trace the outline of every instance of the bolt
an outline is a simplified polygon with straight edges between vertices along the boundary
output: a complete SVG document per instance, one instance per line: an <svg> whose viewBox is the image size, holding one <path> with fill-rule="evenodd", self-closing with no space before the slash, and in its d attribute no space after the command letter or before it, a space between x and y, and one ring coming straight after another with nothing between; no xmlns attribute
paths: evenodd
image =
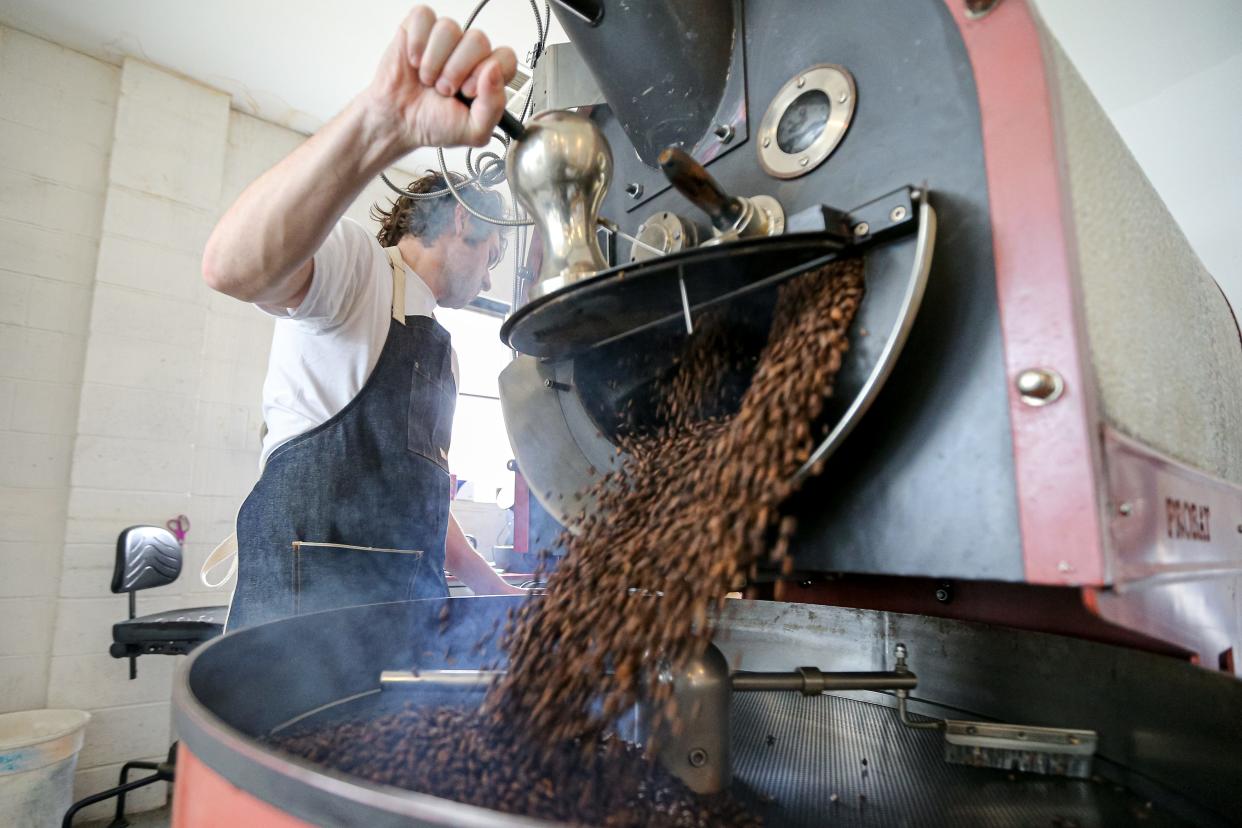
<svg viewBox="0 0 1242 828"><path fill-rule="evenodd" d="M804 88L806 81L805 77L798 77L796 84L797 88Z"/></svg>
<svg viewBox="0 0 1242 828"><path fill-rule="evenodd" d="M1118 512L1123 516L1128 516L1132 514L1133 510L1133 505L1129 502L1122 502L1118 508Z"/></svg>
<svg viewBox="0 0 1242 828"><path fill-rule="evenodd" d="M691 750L688 756L688 760L691 766L698 768L704 766L708 760L708 754L703 748L696 748Z"/></svg>
<svg viewBox="0 0 1242 828"><path fill-rule="evenodd" d="M953 595L952 584L945 583L937 586L934 593L936 600L942 603L951 603Z"/></svg>
<svg viewBox="0 0 1242 828"><path fill-rule="evenodd" d="M803 167L807 166L809 162L808 158L804 156L799 159L799 165Z"/></svg>
<svg viewBox="0 0 1242 828"><path fill-rule="evenodd" d="M675 232L673 237L675 241L680 241L682 237L682 233L680 232Z"/></svg>
<svg viewBox="0 0 1242 828"><path fill-rule="evenodd" d="M977 19L985 16L998 4L999 0L965 0L965 5L967 16L972 19Z"/></svg>
<svg viewBox="0 0 1242 828"><path fill-rule="evenodd" d="M1036 407L1052 403L1059 399L1064 390L1064 381L1058 373L1050 369L1038 368L1032 368L1021 372L1016 379L1016 385L1021 399L1025 404Z"/></svg>
<svg viewBox="0 0 1242 828"><path fill-rule="evenodd" d="M867 235L870 230L869 224L866 222L860 222L853 227L854 235L860 237Z"/></svg>
<svg viewBox="0 0 1242 828"><path fill-rule="evenodd" d="M729 143L733 138L735 134L734 126L727 124L717 124L714 130L715 136L723 143Z"/></svg>
<svg viewBox="0 0 1242 828"><path fill-rule="evenodd" d="M894 654L897 659L904 659L908 656L907 646L903 643L896 643L894 650Z"/></svg>
<svg viewBox="0 0 1242 828"><path fill-rule="evenodd" d="M899 222L903 220L907 217L907 208L903 205L896 205L891 211L889 215L890 219L895 222Z"/></svg>
<svg viewBox="0 0 1242 828"><path fill-rule="evenodd" d="M1072 568L1070 564L1066 561L1062 561L1058 563L1058 571L1062 573L1066 573L1070 572Z"/></svg>
<svg viewBox="0 0 1242 828"><path fill-rule="evenodd" d="M644 190L643 185L637 182L630 182L625 188L626 194L631 198L636 200L642 197L643 191Z"/></svg>
<svg viewBox="0 0 1242 828"><path fill-rule="evenodd" d="M838 98L838 102L842 104L846 103L849 99L849 92L842 92Z"/></svg>

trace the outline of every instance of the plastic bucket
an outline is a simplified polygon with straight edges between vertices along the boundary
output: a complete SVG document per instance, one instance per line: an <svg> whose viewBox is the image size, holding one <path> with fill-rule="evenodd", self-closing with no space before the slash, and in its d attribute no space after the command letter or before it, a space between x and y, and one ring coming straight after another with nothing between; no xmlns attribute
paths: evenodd
<svg viewBox="0 0 1242 828"><path fill-rule="evenodd" d="M39 828L59 825L72 800L74 774L78 753L83 743L84 729L91 715L83 711L64 709L45 709L0 714L0 825Z"/></svg>

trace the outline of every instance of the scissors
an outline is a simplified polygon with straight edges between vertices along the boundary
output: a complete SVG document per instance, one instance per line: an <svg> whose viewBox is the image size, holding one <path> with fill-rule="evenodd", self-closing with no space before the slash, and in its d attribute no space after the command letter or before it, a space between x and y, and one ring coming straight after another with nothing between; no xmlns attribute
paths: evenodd
<svg viewBox="0 0 1242 828"><path fill-rule="evenodd" d="M186 515L182 514L174 518L167 521L166 526L175 536L179 543L183 543L186 536L190 528L190 521Z"/></svg>

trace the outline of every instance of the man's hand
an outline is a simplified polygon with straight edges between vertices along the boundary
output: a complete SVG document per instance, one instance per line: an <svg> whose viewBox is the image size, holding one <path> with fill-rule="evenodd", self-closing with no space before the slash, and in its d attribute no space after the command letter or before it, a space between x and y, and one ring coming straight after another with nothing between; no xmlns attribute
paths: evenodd
<svg viewBox="0 0 1242 828"><path fill-rule="evenodd" d="M347 207L377 174L418 146L486 145L505 108L504 86L516 72L516 59L511 48L493 49L485 36L473 30L463 35L457 24L421 6L411 11L387 50L372 83L329 123L244 191L217 224L203 253L203 276L209 287L244 301L284 308L297 308L308 293L313 277L313 255ZM476 99L469 108L453 97L459 91Z"/></svg>
<svg viewBox="0 0 1242 828"><path fill-rule="evenodd" d="M507 583L470 544L456 519L450 512L445 543L445 569L456 576L477 595L525 595L527 591Z"/></svg>
<svg viewBox="0 0 1242 828"><path fill-rule="evenodd" d="M486 36L474 28L463 34L459 25L448 17L438 18L428 6L417 6L409 13L383 56L374 79L361 98L370 116L399 130L398 142L406 150L421 146L482 146L488 143L505 107L504 87L517 71L514 51L506 46L494 50ZM453 96L459 91L475 100L468 108Z"/></svg>

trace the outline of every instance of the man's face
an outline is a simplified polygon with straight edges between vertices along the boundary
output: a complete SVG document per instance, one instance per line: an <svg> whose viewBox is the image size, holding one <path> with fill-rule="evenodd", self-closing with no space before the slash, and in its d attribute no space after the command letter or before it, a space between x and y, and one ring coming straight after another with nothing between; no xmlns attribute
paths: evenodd
<svg viewBox="0 0 1242 828"><path fill-rule="evenodd" d="M447 308L463 308L481 292L491 288L490 272L498 263L503 254L499 228L482 238L473 240L461 234L455 235L451 241L445 263L445 271L450 294L439 304Z"/></svg>

